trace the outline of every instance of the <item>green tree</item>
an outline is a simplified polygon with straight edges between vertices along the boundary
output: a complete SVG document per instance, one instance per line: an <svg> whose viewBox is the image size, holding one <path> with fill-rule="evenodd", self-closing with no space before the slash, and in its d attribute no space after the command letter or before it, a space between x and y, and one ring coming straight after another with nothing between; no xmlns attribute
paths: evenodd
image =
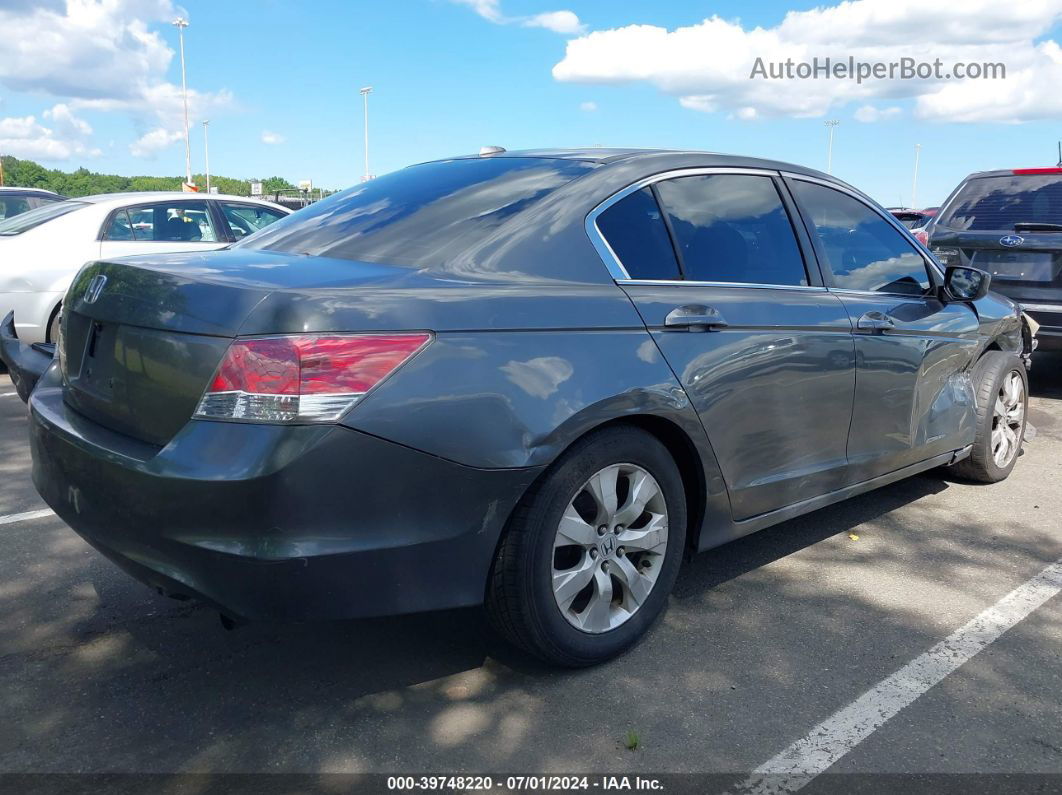
<svg viewBox="0 0 1062 795"><path fill-rule="evenodd" d="M127 191L179 191L183 181L182 177L134 176L130 177L94 172L82 167L69 173L58 169L47 169L33 161L4 156L2 160L5 185L10 186L32 187L50 190L71 197ZM243 196L250 195L250 180L211 175L211 183L222 193ZM275 176L263 181L263 192L268 195L279 190L294 189L295 185L281 177ZM197 175L194 179L201 190L205 189L205 175Z"/></svg>

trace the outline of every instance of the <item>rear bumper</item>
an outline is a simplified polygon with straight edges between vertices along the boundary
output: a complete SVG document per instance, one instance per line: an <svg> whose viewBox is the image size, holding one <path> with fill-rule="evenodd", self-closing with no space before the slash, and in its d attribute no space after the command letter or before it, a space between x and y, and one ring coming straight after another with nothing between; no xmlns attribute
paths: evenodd
<svg viewBox="0 0 1062 795"><path fill-rule="evenodd" d="M23 342L16 336L13 313L9 312L0 325L0 361L4 365L0 372L9 372L18 394L23 401L28 401L29 396L38 381L53 361L54 353L50 346L46 346L42 343L30 345Z"/></svg>
<svg viewBox="0 0 1062 795"><path fill-rule="evenodd" d="M495 545L509 513L537 473L533 470L484 470L465 467L343 427L293 427L192 421L162 450L116 434L83 418L64 404L60 388L43 382L30 399L33 482L44 499L79 535L136 578L167 593L200 599L236 618L256 620L304 620L386 615L473 605L482 601Z"/></svg>
<svg viewBox="0 0 1062 795"><path fill-rule="evenodd" d="M1033 318L1040 326L1036 335L1039 350L1062 350L1062 300L1058 303L1020 302L1023 311Z"/></svg>

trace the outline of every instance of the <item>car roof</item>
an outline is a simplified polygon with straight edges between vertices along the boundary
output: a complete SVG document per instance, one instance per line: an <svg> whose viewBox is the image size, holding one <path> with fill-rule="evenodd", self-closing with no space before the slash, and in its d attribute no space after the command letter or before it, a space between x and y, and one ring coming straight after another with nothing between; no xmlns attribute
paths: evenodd
<svg viewBox="0 0 1062 795"><path fill-rule="evenodd" d="M472 154L440 159L434 162L462 159L476 159L481 157L500 158L526 158L576 160L606 165L621 163L652 162L653 167L667 169L672 162L675 168L689 168L691 159L697 159L700 167L726 167L751 168L789 172L814 177L842 185L846 184L835 177L801 165L767 159L700 150L651 149L643 148L592 148L551 148L505 151L483 154Z"/></svg>
<svg viewBox="0 0 1062 795"><path fill-rule="evenodd" d="M30 187L4 186L0 186L0 192L9 193L24 193L37 195L58 196L60 195L55 192L50 190L40 188Z"/></svg>
<svg viewBox="0 0 1062 795"><path fill-rule="evenodd" d="M969 174L966 179L1003 176L1049 176L1053 174L1062 177L1062 168L1056 167L1043 167L1041 168L1033 167L1030 168L1000 169L976 172Z"/></svg>
<svg viewBox="0 0 1062 795"><path fill-rule="evenodd" d="M274 207L282 206L254 197L219 194L194 193L177 191L143 191L141 192L129 192L101 194L72 198L75 201L102 205L109 204L116 205L173 200L177 199L188 200L204 199L217 200L228 200Z"/></svg>

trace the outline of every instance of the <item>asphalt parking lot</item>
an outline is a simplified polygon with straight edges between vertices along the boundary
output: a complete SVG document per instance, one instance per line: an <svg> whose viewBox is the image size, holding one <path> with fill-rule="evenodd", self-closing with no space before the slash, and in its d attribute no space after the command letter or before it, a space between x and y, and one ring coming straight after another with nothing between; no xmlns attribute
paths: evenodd
<svg viewBox="0 0 1062 795"><path fill-rule="evenodd" d="M1034 369L1031 420L1038 430L1010 480L989 487L963 484L932 473L800 518L699 557L686 565L666 616L641 646L610 664L576 673L549 670L491 640L476 611L313 625L251 625L229 632L209 609L159 597L114 568L52 515L0 521L0 772L134 773L143 772L708 772L741 775L765 763L1062 557L1062 358L1039 355ZM1062 773L1062 598L1056 594L837 758L830 773ZM44 509L30 484L24 409L3 376L0 403L0 517ZM638 734L638 750L623 747L628 730Z"/></svg>

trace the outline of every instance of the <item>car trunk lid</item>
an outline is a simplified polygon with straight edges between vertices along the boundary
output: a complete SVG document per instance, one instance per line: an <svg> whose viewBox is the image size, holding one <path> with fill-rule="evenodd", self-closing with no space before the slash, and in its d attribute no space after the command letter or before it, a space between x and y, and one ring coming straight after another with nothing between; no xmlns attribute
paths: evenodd
<svg viewBox="0 0 1062 795"><path fill-rule="evenodd" d="M269 295L279 290L338 283L369 283L394 273L386 267L257 252L222 252L209 257L198 254L164 255L93 263L79 272L64 303L63 330L59 351L66 403L99 424L139 440L162 447L187 423L228 346L252 311Z"/></svg>
<svg viewBox="0 0 1062 795"><path fill-rule="evenodd" d="M1036 293L1045 288L1062 289L1062 232L1016 232L1012 230L958 230L937 226L932 233L931 244L934 248L953 248L958 250L963 264L979 268L993 274L993 287L1005 290L1007 285L1019 290L1023 288Z"/></svg>

